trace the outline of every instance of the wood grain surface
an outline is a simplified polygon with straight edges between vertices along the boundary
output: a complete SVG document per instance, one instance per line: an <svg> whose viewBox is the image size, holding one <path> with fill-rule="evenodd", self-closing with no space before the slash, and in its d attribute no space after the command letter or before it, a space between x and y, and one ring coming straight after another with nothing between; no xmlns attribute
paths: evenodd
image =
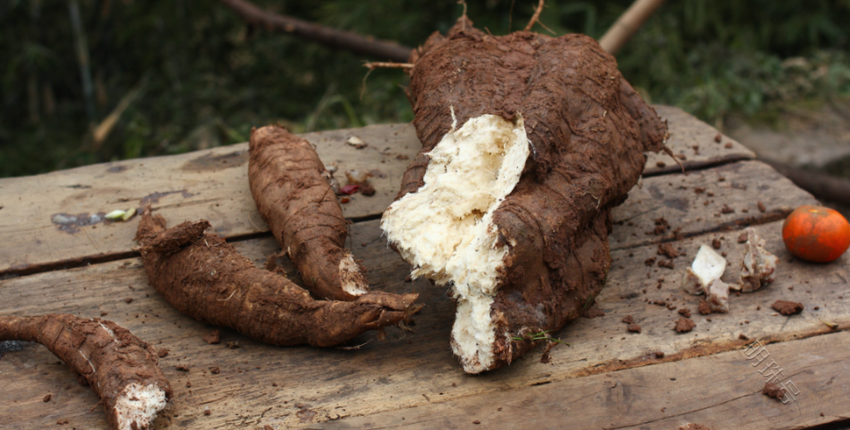
<svg viewBox="0 0 850 430"><path fill-rule="evenodd" d="M217 233L229 238L249 236L269 230L255 208L247 183L247 143L173 156L149 158L94 165L29 177L0 179L0 244L0 274L27 274L45 270L131 257L137 220L125 223L98 222L91 225L63 225L55 223L56 216L77 217L77 224L90 224L92 215L102 215L116 209L140 208L149 203L167 217L175 219L208 218ZM357 193L342 207L346 218L356 220L377 218L393 200L398 192L401 175L420 148L412 125L392 124L305 134L326 164L336 164L339 170L336 176L342 184L346 183L345 170L366 170L375 173L370 181L378 192L370 198ZM676 153L687 153L686 167L693 168L754 157L753 153L736 142L724 138L722 145L715 143L713 129L677 108L657 106L660 114L669 118L670 136L668 146ZM678 169L657 167L657 156L650 156L645 174L657 174ZM345 142L351 137L358 137L369 146L357 150ZM659 160L666 157L668 165L674 162L664 153ZM694 156L694 145L703 148Z"/></svg>
<svg viewBox="0 0 850 430"><path fill-rule="evenodd" d="M715 130L674 108L658 108L670 121L670 148L685 156L686 173L649 161L642 183L614 213L615 223L610 240L613 262L607 282L594 307L605 315L579 319L553 335L570 344L552 348L548 363L541 362L543 347L539 347L509 367L474 377L463 373L448 344L455 308L445 291L424 280L405 282L410 267L388 248L375 218L390 203L407 160L418 148L410 126L379 126L307 135L328 162L337 162L341 169L378 167L388 177L373 179L379 194L371 198L357 195L344 209L353 222L348 246L367 269L372 289L395 292L417 291L424 306L410 334L396 328L362 335L343 348L271 347L222 329L222 344L208 345L201 337L216 329L179 314L150 287L132 241L138 220L61 230L51 221L53 213L82 214L140 205L145 195L164 192L153 205L171 224L205 217L260 267L277 248L255 210L247 186L244 144L177 156L100 165L32 177L0 180L0 271L8 279L0 280L1 314L18 315L63 312L112 320L169 353L160 363L175 390L173 405L157 420L155 428L195 429L374 428L597 428L675 429L689 421L713 428L768 429L804 428L846 419L848 369L843 354L850 341L850 263L847 255L828 265L812 265L792 258L781 243L781 219L794 207L816 201L766 165L751 159L752 153L721 135L721 144L714 142ZM26 343L0 344L0 428L107 428L97 397L44 347ZM680 280L700 245L716 242L729 259L724 281L736 281L743 251L737 235L748 225L754 225L780 260L777 282L755 292L731 296L729 314L699 315L697 298L679 289ZM755 339L761 340L801 393L787 405L759 394L765 379L741 351ZM805 306L803 313L786 318L769 308L776 299L800 301ZM689 309L696 328L681 335L672 329L683 308ZM359 151L344 143L353 134L371 145ZM681 254L671 259L659 254L659 244L669 244ZM642 332L630 333L622 319L630 314ZM291 279L301 282L289 261L281 260Z"/></svg>

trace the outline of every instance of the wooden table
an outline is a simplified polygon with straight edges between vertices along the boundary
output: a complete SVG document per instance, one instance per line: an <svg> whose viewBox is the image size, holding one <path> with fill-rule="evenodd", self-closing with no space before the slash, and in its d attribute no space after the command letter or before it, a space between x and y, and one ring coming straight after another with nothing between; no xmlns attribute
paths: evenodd
<svg viewBox="0 0 850 430"><path fill-rule="evenodd" d="M667 155L650 155L642 182L614 212L616 223L610 239L613 265L597 303L605 316L579 319L556 334L571 345L554 347L549 364L541 363L541 347L506 368L478 376L466 376L448 348L455 307L442 290L424 281L404 282L410 267L388 248L378 226L380 215L396 195L401 174L420 146L410 125L385 125L307 134L325 161L344 169L374 169L376 196L355 195L343 208L352 223L350 248L365 263L373 289L396 292L417 291L425 306L410 334L391 327L382 341L373 333L356 340L357 349L266 346L224 329L220 345L208 345L201 338L214 329L175 312L148 284L133 241L139 217L122 224L55 225L56 213L91 220L90 215L150 204L172 224L204 218L259 265L278 248L256 210L248 189L246 143L168 157L120 161L28 177L0 179L0 313L17 315L59 312L110 319L170 353L160 363L174 390L173 406L158 419L156 428L198 429L367 428L472 428L675 429L686 423L700 423L712 429L769 429L806 428L847 419L850 402L850 332L850 277L848 256L821 266L795 260L783 249L780 234L782 220L794 207L816 201L765 164L753 160L754 154L727 136L715 143L716 130L677 109L658 106L659 113L670 121L670 146L689 170L683 174ZM62 428L97 429L107 425L95 394L76 382L76 376L42 346L19 343L0 357L0 428L35 429L57 427L56 420L69 420ZM731 263L724 278L732 282L738 273L743 247L736 242L741 229L754 224L780 260L777 281L757 292L730 297L731 313L703 316L696 312L698 299L682 292L677 284L700 244L719 240ZM772 360L784 370L784 381L791 380L799 393L786 404L760 394L766 379L759 370ZM805 303L803 314L787 317L775 314L769 305L779 298ZM659 242L684 250L670 268L657 266ZM697 328L680 335L672 329L680 308L690 308ZM770 357L756 368L747 348L757 339ZM621 320L628 314L643 328L641 334L629 333ZM349 136L358 136L370 145L360 151L345 143ZM659 235L652 233L661 217L673 227ZM189 371L177 371L176 365L189 365ZM670 307L651 303L666 300Z"/></svg>

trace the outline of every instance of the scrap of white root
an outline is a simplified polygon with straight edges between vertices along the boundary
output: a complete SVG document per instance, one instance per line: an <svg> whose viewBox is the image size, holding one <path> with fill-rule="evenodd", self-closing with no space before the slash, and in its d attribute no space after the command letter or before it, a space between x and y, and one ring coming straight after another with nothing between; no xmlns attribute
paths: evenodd
<svg viewBox="0 0 850 430"><path fill-rule="evenodd" d="M729 296L730 285L719 279L714 279L709 285L706 291L707 302L712 312L728 313L729 309L729 304L728 300Z"/></svg>
<svg viewBox="0 0 850 430"><path fill-rule="evenodd" d="M709 245L701 245L692 265L687 271L682 281L682 288L686 291L691 294L697 295L706 293L710 284L722 276L726 267L726 259L713 250Z"/></svg>
<svg viewBox="0 0 850 430"><path fill-rule="evenodd" d="M120 430L143 429L150 428L158 413L167 406L166 392L155 384L144 386L135 383L131 383L126 386L120 395L114 407L114 412L117 416L118 427Z"/></svg>
<svg viewBox="0 0 850 430"><path fill-rule="evenodd" d="M737 286L743 292L749 292L757 290L763 286L775 280L775 273L778 261L777 257L764 249L765 241L757 236L755 229L750 227L745 230L748 239L744 246L745 248L745 254L743 258L739 285Z"/></svg>
<svg viewBox="0 0 850 430"><path fill-rule="evenodd" d="M351 136L346 142L351 146L355 147L357 149L361 149L366 147L367 145L362 139L356 136Z"/></svg>

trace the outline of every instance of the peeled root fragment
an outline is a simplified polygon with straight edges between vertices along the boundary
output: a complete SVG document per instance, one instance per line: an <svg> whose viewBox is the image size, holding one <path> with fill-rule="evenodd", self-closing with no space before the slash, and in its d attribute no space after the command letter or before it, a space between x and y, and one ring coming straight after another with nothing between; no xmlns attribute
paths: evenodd
<svg viewBox="0 0 850 430"><path fill-rule="evenodd" d="M405 172L398 198L384 214L381 225L392 247L414 266L412 276L425 276L444 286L450 285L458 307L450 345L467 373L478 373L508 365L544 339L534 334L558 330L590 306L602 287L611 264L607 236L612 226L610 209L623 201L642 172L645 151L660 151L666 136L666 125L618 73L615 60L587 36L569 35L557 38L521 31L497 38L479 30L464 16L443 36L435 34L413 53L409 96L415 113L414 125L423 148Z"/></svg>
<svg viewBox="0 0 850 430"><path fill-rule="evenodd" d="M111 430L129 430L148 429L159 411L166 407L172 395L171 387L157 364L157 354L149 344L137 338L127 330L110 321L95 318L89 319L63 314L48 314L50 315L28 317L0 316L0 341L13 340L36 342L43 345L75 371L80 374L101 399Z"/></svg>
<svg viewBox="0 0 850 430"><path fill-rule="evenodd" d="M380 292L365 293L352 301L334 301L316 300L306 291L282 276L256 267L219 236L202 232L209 228L208 221L186 222L170 229L165 228L165 220L147 210L141 219L136 238L142 245L140 250L149 281L161 295L179 311L200 321L217 326L229 327L255 340L276 345L309 344L315 346L333 346L344 342L364 332L398 323L418 311L421 306L413 304L418 294L399 295ZM163 241L171 245L164 253Z"/></svg>
<svg viewBox="0 0 850 430"><path fill-rule="evenodd" d="M687 269L682 281L682 288L689 293L696 295L707 293L710 284L721 277L725 271L726 265L726 259L712 249L710 246L703 244L700 247L691 267Z"/></svg>
<svg viewBox="0 0 850 430"><path fill-rule="evenodd" d="M745 230L748 239L745 245L745 253L742 263L740 279L740 288L742 292L749 292L757 290L763 286L775 280L775 273L778 261L776 256L764 249L765 241L758 236L754 228L750 227Z"/></svg>
<svg viewBox="0 0 850 430"><path fill-rule="evenodd" d="M348 232L347 224L331 184L328 180L331 176L310 143L278 126L268 126L252 130L250 140L249 181L252 194L261 215L268 224L275 238L297 267L307 288L318 299L353 300L369 291L363 268L356 262L350 252L344 248Z"/></svg>

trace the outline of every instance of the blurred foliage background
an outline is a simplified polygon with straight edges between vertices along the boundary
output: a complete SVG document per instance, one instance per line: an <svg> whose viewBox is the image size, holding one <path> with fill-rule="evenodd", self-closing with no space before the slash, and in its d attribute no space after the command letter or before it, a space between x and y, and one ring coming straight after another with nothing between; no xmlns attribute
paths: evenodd
<svg viewBox="0 0 850 430"><path fill-rule="evenodd" d="M412 120L412 112L401 88L408 78L398 70L375 70L364 83L363 61L376 60L329 49L297 38L250 27L231 11L214 0L5 0L0 3L0 104L0 176L26 175L104 161L178 153L247 140L251 126L279 122L298 132ZM850 0L769 0L729 1L690 0L666 2L617 56L622 73L650 102L676 105L719 127L730 113L767 122L785 103L826 103L850 98ZM379 1L345 0L255 0L260 7L321 24L416 46L435 30L445 32L463 10L454 0L427 2L408 0ZM548 0L540 21L558 35L577 31L598 38L630 4L631 0L580 1ZM469 0L468 16L479 26L499 35L524 27L538 2L534 0ZM92 132L119 104L127 107L106 139L96 139ZM76 47L84 39L87 45L90 86L84 85Z"/></svg>

